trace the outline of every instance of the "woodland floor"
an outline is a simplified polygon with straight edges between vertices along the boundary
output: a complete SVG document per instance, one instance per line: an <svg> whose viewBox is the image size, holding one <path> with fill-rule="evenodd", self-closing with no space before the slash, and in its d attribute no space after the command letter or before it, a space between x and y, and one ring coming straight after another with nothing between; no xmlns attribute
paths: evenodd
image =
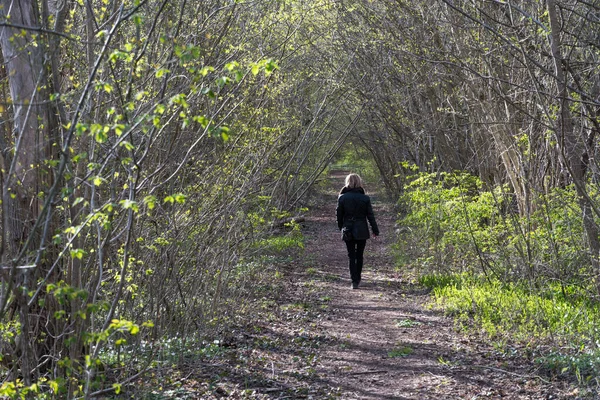
<svg viewBox="0 0 600 400"><path fill-rule="evenodd" d="M160 384L161 394L151 398L257 399L582 399L577 388L566 381L552 380L538 371L532 360L493 345L482 336L458 331L452 319L427 305L432 301L427 290L409 283L401 268L396 269L391 249L394 238L395 211L375 193L370 191L382 236L367 243L361 289L351 290L344 244L340 241L335 219L336 193L343 184L342 173L330 177L330 191L309 212L302 230L305 237L305 250L282 265L283 277L256 304L261 313L247 320L219 343L221 350L206 355L203 360L191 360L187 368L154 376L154 382Z"/></svg>

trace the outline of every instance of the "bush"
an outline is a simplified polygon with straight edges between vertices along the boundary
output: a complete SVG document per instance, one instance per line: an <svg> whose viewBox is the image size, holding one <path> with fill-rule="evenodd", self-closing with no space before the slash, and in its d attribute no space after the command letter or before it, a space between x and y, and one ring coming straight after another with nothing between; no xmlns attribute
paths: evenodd
<svg viewBox="0 0 600 400"><path fill-rule="evenodd" d="M482 276L463 275L426 275L420 278L420 283L432 289L435 297L434 305L449 314L455 316L462 327L467 330L476 327L495 339L521 342L532 348L538 347L536 362L547 372L554 374L575 376L581 384L599 375L600 371L600 330L598 326L600 313L600 304L581 297L577 299L564 296L562 290L555 285L551 285L543 291L514 284L503 283L496 279L489 280ZM555 350L547 353L541 345L550 343ZM571 292L578 292L578 287L569 287Z"/></svg>
<svg viewBox="0 0 600 400"><path fill-rule="evenodd" d="M571 187L553 189L549 193L533 195L527 215L519 214L514 199L507 186L498 186L485 191L481 180L464 172L449 173L419 173L409 178L398 204L404 212L399 221L399 260L411 260L408 266L418 273L421 284L433 289L435 306L456 317L460 325L467 329L476 327L497 340L521 342L540 354L536 360L548 373L574 375L581 382L587 382L600 373L600 332L598 328L600 305L596 300L593 274L575 189ZM546 351L548 345L555 350Z"/></svg>
<svg viewBox="0 0 600 400"><path fill-rule="evenodd" d="M420 282L433 290L436 304L450 314L458 315L460 320L471 319L491 336L509 336L514 339L525 341L553 339L559 345L573 344L591 346L599 336L596 327L599 321L600 306L594 302L583 298L577 299L565 298L560 290L552 290L552 285L543 291L523 285L502 282L497 279L488 279L484 277L464 274L444 276L427 275L422 277Z"/></svg>
<svg viewBox="0 0 600 400"><path fill-rule="evenodd" d="M589 288L591 264L583 231L583 225L574 188L553 189L548 195L540 195L533 199L530 215L520 215L511 208L513 197L507 186L498 186L486 191L479 179L464 172L420 173L409 178L398 204L404 213L398 223L400 232L399 243L400 257L415 261L410 265L422 274L471 272L488 274L506 282L518 282L525 279L529 282L543 285L547 282L581 285L585 289Z"/></svg>
<svg viewBox="0 0 600 400"><path fill-rule="evenodd" d="M507 228L505 219L501 212L507 191L507 187L500 187L491 192L481 191L482 184L480 180L464 172L452 173L421 173L412 177L399 201L399 207L407 212L399 222L401 232L408 233L400 237L400 251L412 253L410 257L416 260L416 267L423 267L427 272L464 271L480 264L483 258L487 264L494 259L499 250L511 244L506 234Z"/></svg>

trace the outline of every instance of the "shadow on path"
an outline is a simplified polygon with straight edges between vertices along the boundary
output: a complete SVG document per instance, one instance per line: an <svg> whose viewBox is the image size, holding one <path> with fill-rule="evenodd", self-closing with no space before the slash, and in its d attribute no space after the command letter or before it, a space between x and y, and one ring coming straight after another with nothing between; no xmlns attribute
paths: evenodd
<svg viewBox="0 0 600 400"><path fill-rule="evenodd" d="M315 272L306 278L312 287L331 298L328 307L328 317L318 325L332 338L321 350L315 378L319 384L339 388L342 399L450 399L483 398L528 399L566 398L561 389L545 383L535 376L535 371L521 360L502 359L490 345L457 333L452 320L429 308L429 291L403 281L401 271L396 270L390 248L395 239L393 229L396 216L390 204L374 201L374 210L382 235L376 240L370 240L367 245L363 281L359 290L350 289L349 273L347 269L345 247L341 241L335 220L336 196L328 195L323 206L313 210L305 225L306 246L305 251ZM337 172L331 178L332 193L342 188L344 173Z"/></svg>

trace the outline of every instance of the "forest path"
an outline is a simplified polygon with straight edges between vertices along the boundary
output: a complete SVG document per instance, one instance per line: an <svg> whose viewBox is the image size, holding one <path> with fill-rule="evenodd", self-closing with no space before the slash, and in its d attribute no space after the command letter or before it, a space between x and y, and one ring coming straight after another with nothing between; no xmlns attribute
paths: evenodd
<svg viewBox="0 0 600 400"><path fill-rule="evenodd" d="M340 172L329 177L327 194L315 193L316 204L310 209L303 224L304 250L271 255L274 265L264 267L245 300L236 300L235 322L223 326L214 338L188 353L180 355L178 363L173 366L154 369L149 379L141 379L136 383L143 394L134 398L163 399L254 399L267 400L302 399L312 400L451 399L579 399L578 390L564 381L550 382L539 374L533 361L520 356L524 351L479 335L458 332L452 319L429 307L431 297L427 290L409 282L404 271L396 269L392 251L396 215L392 206L368 186L382 236L367 243L363 279L359 290L351 290L346 251L335 221L337 193L343 184L344 173Z"/></svg>
<svg viewBox="0 0 600 400"><path fill-rule="evenodd" d="M299 282L328 301L327 317L319 319L318 330L331 339L320 349L318 362L315 368L318 385L336 389L341 399L476 399L483 398L524 399L546 399L575 398L577 392L560 383L552 384L537 376L534 366L523 358L507 356L479 337L470 337L457 332L451 319L427 307L430 297L427 291L403 280L402 273L395 270L391 248L395 239L394 228L395 214L391 205L379 200L382 196L370 191L381 235L377 240L369 240L365 253L365 265L360 290L351 290L345 249L335 222L336 193L343 185L344 174L340 172L330 177L330 188L321 205L311 210L303 230L305 237L304 263L310 273L302 276L311 282Z"/></svg>

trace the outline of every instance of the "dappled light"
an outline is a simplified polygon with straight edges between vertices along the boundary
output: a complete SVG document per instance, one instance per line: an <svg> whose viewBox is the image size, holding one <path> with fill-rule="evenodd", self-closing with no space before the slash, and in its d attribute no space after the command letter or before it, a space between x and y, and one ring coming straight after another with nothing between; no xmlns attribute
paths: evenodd
<svg viewBox="0 0 600 400"><path fill-rule="evenodd" d="M597 137L600 130L600 1L323 0L0 0L0 399L103 399L107 398L190 399L444 399L483 398L539 399L594 398L600 397L600 174ZM359 174L363 185L348 187L338 200L346 175ZM340 221L353 236L340 241ZM336 206L358 212L336 215Z"/></svg>

